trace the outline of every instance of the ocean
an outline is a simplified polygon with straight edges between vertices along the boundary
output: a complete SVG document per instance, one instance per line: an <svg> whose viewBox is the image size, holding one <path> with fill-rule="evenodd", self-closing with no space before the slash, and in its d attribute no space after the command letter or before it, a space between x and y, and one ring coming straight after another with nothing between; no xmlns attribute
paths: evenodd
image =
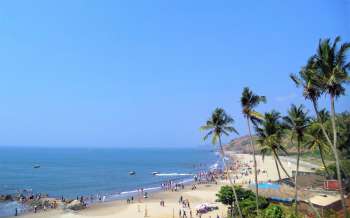
<svg viewBox="0 0 350 218"><path fill-rule="evenodd" d="M106 195L108 200L119 199L131 193L135 190L142 188L149 190L156 190L162 182L169 180L175 180L181 182L192 180L194 173L207 169L218 161L218 157L210 149L198 148L38 148L2 147L0 151L0 194L13 194L19 191L28 190L34 193L46 193L50 196L56 197L75 198L79 195L89 196L98 194L102 195ZM0 216L13 215L14 207L19 206L11 202L0 203ZM129 175L129 171L135 171L136 175ZM152 172L159 172L159 175L152 175ZM41 167L34 168L36 165Z"/></svg>

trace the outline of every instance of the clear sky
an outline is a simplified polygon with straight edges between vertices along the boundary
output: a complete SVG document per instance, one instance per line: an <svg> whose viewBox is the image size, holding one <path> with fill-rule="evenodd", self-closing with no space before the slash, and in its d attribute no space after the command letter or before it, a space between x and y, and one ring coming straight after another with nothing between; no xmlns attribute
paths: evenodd
<svg viewBox="0 0 350 218"><path fill-rule="evenodd" d="M247 131L238 102L243 86L248 86L259 94L268 96L268 103L258 109L264 111L274 108L284 113L291 102L302 103L301 91L295 88L288 76L291 72L297 72L315 50L319 38L341 36L345 42L350 40L350 0L234 1L190 1L186 0L114 1L61 0L57 1L23 1L9 0L0 3L0 145L47 146L112 146L119 147L165 146L195 146L203 144L199 126L203 124L215 107L224 107L236 121L235 126L243 136ZM350 108L349 96L340 98L337 105L338 112Z"/></svg>

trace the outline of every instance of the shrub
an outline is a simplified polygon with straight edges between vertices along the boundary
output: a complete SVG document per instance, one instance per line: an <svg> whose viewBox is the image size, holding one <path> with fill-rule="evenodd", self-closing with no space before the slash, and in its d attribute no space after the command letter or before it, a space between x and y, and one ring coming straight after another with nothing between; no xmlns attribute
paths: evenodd
<svg viewBox="0 0 350 218"><path fill-rule="evenodd" d="M283 211L281 207L276 205L270 205L269 207L264 210L263 215L264 218L284 218L285 216Z"/></svg>
<svg viewBox="0 0 350 218"><path fill-rule="evenodd" d="M256 210L255 193L250 190L248 190L244 189L239 186L235 186L236 193L239 200L239 204L242 211L242 215L245 217L251 217L251 216L255 217L256 215ZM216 196L218 197L217 201L230 206L230 214L237 214L237 211L234 211L235 200L233 190L231 186L222 186L217 195ZM267 206L268 208L269 202L265 199L267 198L261 197L259 195L259 208L264 210Z"/></svg>

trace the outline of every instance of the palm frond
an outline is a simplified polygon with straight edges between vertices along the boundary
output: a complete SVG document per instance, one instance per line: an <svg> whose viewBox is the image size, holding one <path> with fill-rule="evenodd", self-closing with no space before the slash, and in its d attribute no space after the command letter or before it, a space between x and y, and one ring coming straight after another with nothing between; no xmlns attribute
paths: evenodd
<svg viewBox="0 0 350 218"><path fill-rule="evenodd" d="M207 122L206 120L206 125L201 126L200 130L203 131L208 131L204 137L204 140L208 140L209 136L213 137L211 143L216 144L221 135L228 135L233 132L239 134L236 130L232 125L235 121L228 115L226 113L223 109L219 108L216 108L213 112L209 120Z"/></svg>
<svg viewBox="0 0 350 218"><path fill-rule="evenodd" d="M302 80L295 74L290 74L290 77L294 83L298 86L302 85Z"/></svg>
<svg viewBox="0 0 350 218"><path fill-rule="evenodd" d="M204 142L205 141L207 140L209 136L213 134L213 131L209 131L203 138Z"/></svg>

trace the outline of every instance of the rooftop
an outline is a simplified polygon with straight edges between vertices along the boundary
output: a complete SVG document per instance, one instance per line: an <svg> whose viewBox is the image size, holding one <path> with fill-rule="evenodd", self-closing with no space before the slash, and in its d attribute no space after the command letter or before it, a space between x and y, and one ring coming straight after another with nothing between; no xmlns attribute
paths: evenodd
<svg viewBox="0 0 350 218"><path fill-rule="evenodd" d="M340 201L340 196L338 195L334 196L330 195L317 195L312 197L308 200L313 204L319 206L325 207L330 205L338 201Z"/></svg>

